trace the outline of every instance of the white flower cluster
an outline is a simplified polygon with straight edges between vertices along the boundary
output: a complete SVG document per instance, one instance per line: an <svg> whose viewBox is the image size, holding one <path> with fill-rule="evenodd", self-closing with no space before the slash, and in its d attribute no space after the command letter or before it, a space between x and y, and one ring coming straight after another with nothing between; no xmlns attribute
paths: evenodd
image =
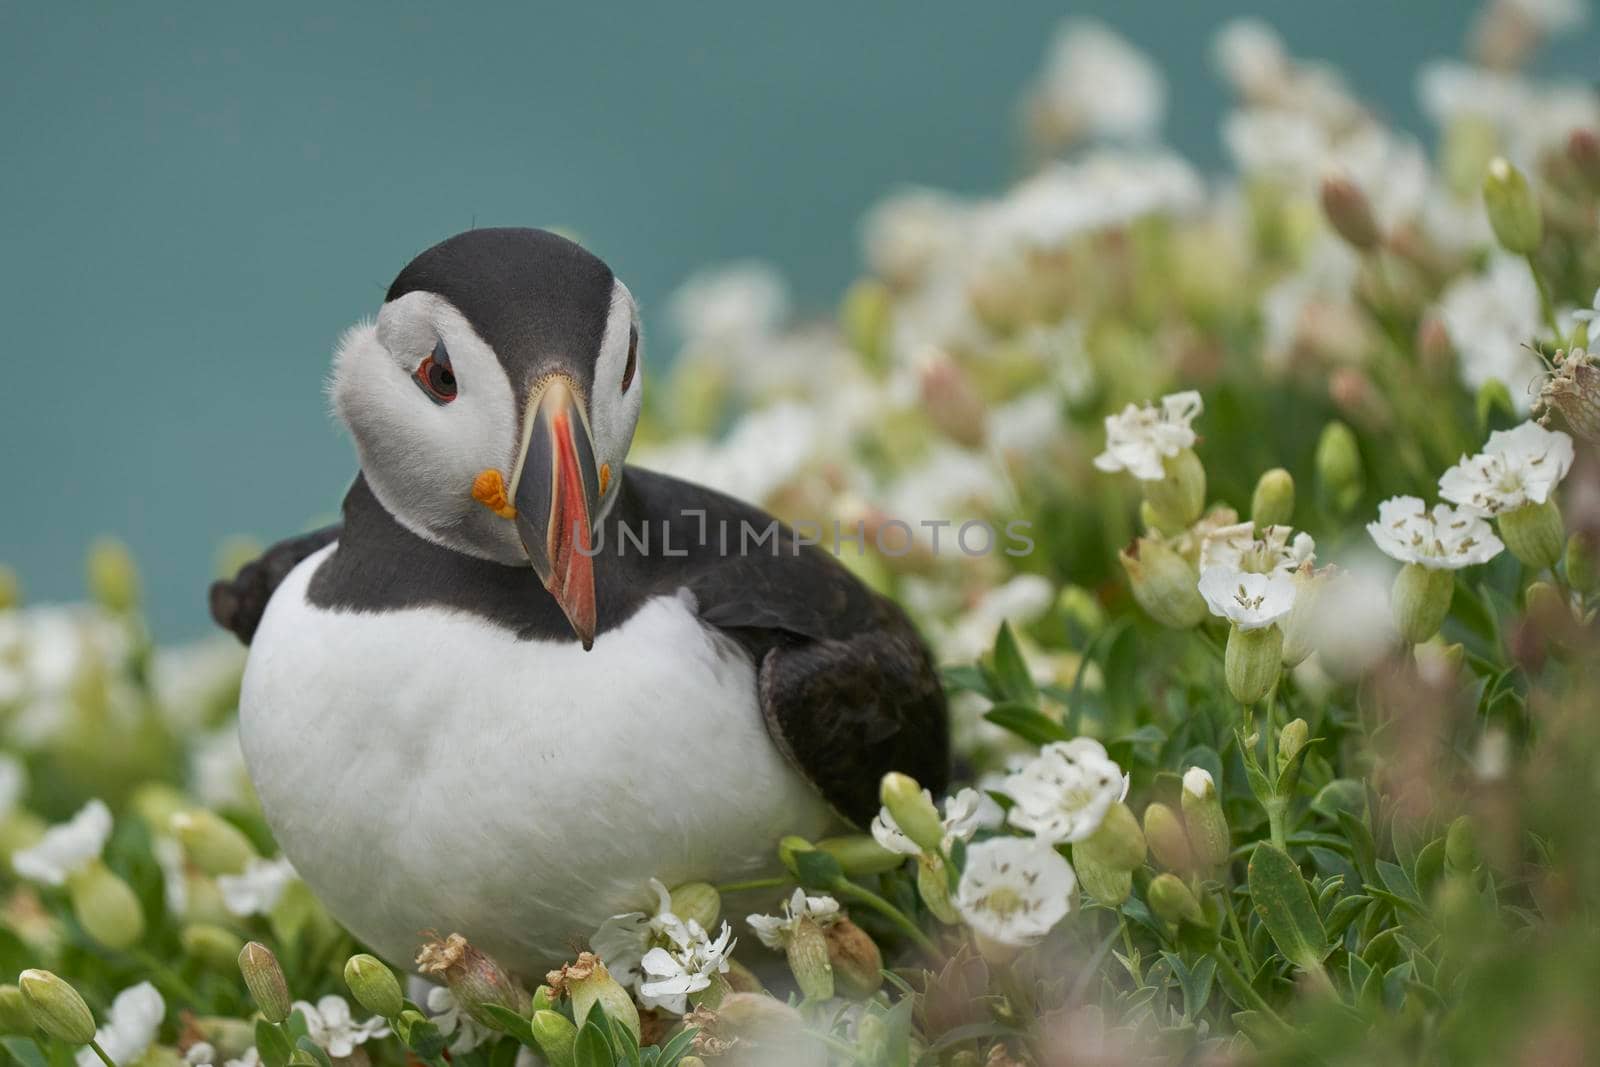
<svg viewBox="0 0 1600 1067"><path fill-rule="evenodd" d="M363 1021L356 1021L346 1000L338 995L325 995L314 1004L304 1001L295 1001L292 1007L303 1015L309 1038L336 1060L351 1056L357 1047L372 1039L386 1037L390 1032L388 1025L381 1017L375 1016Z"/></svg>
<svg viewBox="0 0 1600 1067"><path fill-rule="evenodd" d="M141 1059L154 1043L166 1011L164 999L150 982L142 982L117 994L112 1003L104 1024L96 1030L95 1041L117 1067L126 1067ZM77 1067L102 1067L101 1062L92 1049L82 1048L75 1055Z"/></svg>
<svg viewBox="0 0 1600 1067"><path fill-rule="evenodd" d="M12 867L18 875L47 886L61 886L74 874L98 859L112 831L113 821L109 808L100 799L92 799L68 821L49 828L35 845L17 851L11 856Z"/></svg>
<svg viewBox="0 0 1600 1067"><path fill-rule="evenodd" d="M944 800L943 825L945 830L944 848L948 851L956 839L969 842L984 822L984 797L975 790L967 788ZM878 844L889 851L904 855L913 856L921 854L920 848L901 831L887 808L882 808L871 824L871 833ZM924 796L932 803L932 793L925 789Z"/></svg>
<svg viewBox="0 0 1600 1067"><path fill-rule="evenodd" d="M1187 391L1164 396L1158 406L1128 404L1122 412L1105 418L1106 449L1093 460L1096 468L1107 472L1128 471L1142 481L1158 480L1164 477L1163 461L1194 445L1197 437L1191 423L1204 411L1199 392Z"/></svg>
<svg viewBox="0 0 1600 1067"><path fill-rule="evenodd" d="M746 920L763 945L774 950L782 949L802 921L809 920L822 927L834 924L844 917L839 902L829 895L810 896L801 888L796 888L791 897L784 902L782 915L750 914Z"/></svg>
<svg viewBox="0 0 1600 1067"><path fill-rule="evenodd" d="M714 941L696 919L682 919L673 912L670 892L659 880L651 879L649 885L658 902L654 913L634 912L615 915L603 922L590 939L590 947L620 984L633 988L646 1008L662 1008L679 1014L686 1009L687 994L708 988L714 974L726 972L734 943L728 923L723 924L719 935Z"/></svg>

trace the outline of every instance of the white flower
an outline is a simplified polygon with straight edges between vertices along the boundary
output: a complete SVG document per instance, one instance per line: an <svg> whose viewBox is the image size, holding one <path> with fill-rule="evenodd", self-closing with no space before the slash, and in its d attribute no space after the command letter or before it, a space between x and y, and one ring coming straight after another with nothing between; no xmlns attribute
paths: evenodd
<svg viewBox="0 0 1600 1067"><path fill-rule="evenodd" d="M837 900L828 895L808 896L802 888L796 888L792 896L784 902L782 915L753 914L747 916L747 922L764 946L773 949L782 949L802 920L809 919L819 926L831 925L843 917Z"/></svg>
<svg viewBox="0 0 1600 1067"><path fill-rule="evenodd" d="M972 846L957 889L955 904L963 919L976 933L992 941L1011 946L1026 946L1041 940L1070 910L1077 879L1069 863L1047 844L1036 839L996 837Z"/></svg>
<svg viewBox="0 0 1600 1067"><path fill-rule="evenodd" d="M356 1048L370 1039L386 1037L389 1033L388 1025L381 1017L375 1016L363 1022L355 1022L346 1001L338 995L327 995L320 998L315 1005L305 1001L294 1001L293 1008L303 1014L309 1038L335 1059L350 1056Z"/></svg>
<svg viewBox="0 0 1600 1067"><path fill-rule="evenodd" d="M1591 307L1572 312L1572 319L1586 323L1586 336L1588 344L1591 348L1600 348L1600 288L1596 288Z"/></svg>
<svg viewBox="0 0 1600 1067"><path fill-rule="evenodd" d="M1064 132L1135 139L1156 137L1164 115L1166 88L1159 69L1142 53L1100 21L1080 18L1066 20L1058 30L1047 64L1034 91L1035 99Z"/></svg>
<svg viewBox="0 0 1600 1067"><path fill-rule="evenodd" d="M728 959L735 944L728 924L724 921L718 938L713 942L698 923L691 920L684 927L684 939L670 948L654 947L643 957L642 966L648 978L641 986L641 993L647 999L647 1006L660 1007L675 1014L682 1014L687 1008L687 995L710 987L712 976L729 971Z"/></svg>
<svg viewBox="0 0 1600 1067"><path fill-rule="evenodd" d="M1461 277L1449 285L1441 296L1438 308L1440 320L1461 358L1461 379L1474 390L1495 379L1505 384L1515 402L1525 409L1531 403L1530 384L1539 378L1544 368L1527 346L1540 330L1538 291L1526 263L1506 254L1495 254L1486 274Z"/></svg>
<svg viewBox="0 0 1600 1067"><path fill-rule="evenodd" d="M605 920L590 938L590 948L605 964L608 970L620 983L637 991L644 980L640 964L651 947L673 944L677 933L684 929L684 922L672 912L670 894L665 885L653 877L648 883L656 898L657 905L653 915L640 911L615 915Z"/></svg>
<svg viewBox="0 0 1600 1067"><path fill-rule="evenodd" d="M1007 777L1001 790L1016 802L1006 816L1009 823L1049 843L1076 842L1096 831L1111 806L1127 794L1127 780L1119 766L1109 759L1102 744L1092 739L1078 738L1068 742L1053 742L1042 747L1038 757Z"/></svg>
<svg viewBox="0 0 1600 1067"><path fill-rule="evenodd" d="M284 856L273 860L251 858L243 872L237 875L221 875L216 879L227 909L233 914L242 917L267 913L275 906L284 891L298 876L291 863Z"/></svg>
<svg viewBox="0 0 1600 1067"><path fill-rule="evenodd" d="M1403 563L1416 563L1431 569L1455 570L1489 561L1505 547L1484 519L1464 509L1459 510L1442 503L1435 505L1431 512L1420 498L1401 495L1381 503L1378 521L1367 524L1368 532L1379 549L1392 558Z"/></svg>
<svg viewBox="0 0 1600 1067"><path fill-rule="evenodd" d="M1241 630L1254 630L1273 625L1286 617L1293 608L1297 588L1291 575L1281 570L1266 574L1244 572L1227 565L1215 565L1203 570L1197 587L1212 614L1227 619Z"/></svg>
<svg viewBox="0 0 1600 1067"><path fill-rule="evenodd" d="M1208 791L1214 792L1215 788L1213 776L1206 769L1198 766L1192 766L1184 774L1182 778L1182 787L1184 791L1197 798L1204 799Z"/></svg>
<svg viewBox="0 0 1600 1067"><path fill-rule="evenodd" d="M669 299L668 314L686 346L736 356L753 355L750 344L775 332L788 314L789 298L786 283L771 265L757 260L727 264L692 275Z"/></svg>
<svg viewBox="0 0 1600 1067"><path fill-rule="evenodd" d="M258 1049L253 1046L245 1051L240 1058L226 1061L223 1067L261 1067L261 1061Z"/></svg>
<svg viewBox="0 0 1600 1067"><path fill-rule="evenodd" d="M427 992L426 1007L434 1024L445 1037L453 1036L449 1046L451 1052L459 1055L472 1051L493 1035L492 1031L475 1020L459 1006L454 996L447 987L434 986Z"/></svg>
<svg viewBox="0 0 1600 1067"><path fill-rule="evenodd" d="M144 982L119 992L114 999L104 1024L96 1031L95 1040L113 1062L122 1067L139 1059L152 1046L165 1015L165 1000L151 983ZM83 1048L76 1055L77 1067L99 1067L100 1061L91 1049Z"/></svg>
<svg viewBox="0 0 1600 1067"><path fill-rule="evenodd" d="M965 788L944 801L944 847L947 851L955 840L970 841L978 829L984 825L986 798L975 790ZM871 824L871 833L880 846L890 851L909 856L919 855L922 850L901 831L886 806L874 818ZM933 794L924 788L924 797L931 803Z"/></svg>
<svg viewBox="0 0 1600 1067"><path fill-rule="evenodd" d="M60 886L73 874L99 857L112 830L112 816L104 802L93 798L68 821L51 827L35 845L12 854L12 867L19 876L50 886Z"/></svg>
<svg viewBox="0 0 1600 1067"><path fill-rule="evenodd" d="M1203 535L1198 566L1203 571L1217 565L1252 573L1293 572L1314 559L1315 543L1309 534L1302 532L1291 538L1292 528L1286 525L1275 525L1263 528L1261 536L1257 538L1255 524L1247 522L1211 529Z"/></svg>
<svg viewBox="0 0 1600 1067"><path fill-rule="evenodd" d="M1234 18L1221 27L1212 38L1211 57L1215 66L1240 94L1249 97L1264 95L1285 81L1290 71L1289 56L1282 39L1268 23L1255 17Z"/></svg>
<svg viewBox="0 0 1600 1067"><path fill-rule="evenodd" d="M969 204L946 192L921 188L898 190L872 207L861 224L862 242L868 262L876 273L892 283L904 286L914 285L961 248L969 234L972 210Z"/></svg>
<svg viewBox="0 0 1600 1067"><path fill-rule="evenodd" d="M1190 423L1204 410L1199 392L1187 391L1163 396L1159 407L1127 405L1120 414L1105 417L1105 426L1107 437L1106 451L1095 458L1094 465L1102 471L1113 472L1127 470L1142 480L1159 480L1164 476L1163 459L1175 456L1195 443L1196 435Z"/></svg>
<svg viewBox="0 0 1600 1067"><path fill-rule="evenodd" d="M207 807L214 809L250 807L253 794L239 741L236 722L231 722L213 731L199 734L191 748L190 757L190 780L195 796Z"/></svg>
<svg viewBox="0 0 1600 1067"><path fill-rule="evenodd" d="M217 1056L216 1048L206 1041L198 1041L190 1045L183 1055L184 1062L192 1067L213 1067Z"/></svg>
<svg viewBox="0 0 1600 1067"><path fill-rule="evenodd" d="M1465 510L1486 516L1517 509L1529 504L1543 504L1569 470L1574 458L1573 440L1564 432L1549 430L1530 420L1511 430L1492 432L1482 454L1463 458L1439 479L1440 497L1458 504Z"/></svg>
<svg viewBox="0 0 1600 1067"><path fill-rule="evenodd" d="M188 888L186 859L183 847L174 837L161 836L153 839L151 849L163 876L164 902L169 913L176 917L182 917L188 908Z"/></svg>

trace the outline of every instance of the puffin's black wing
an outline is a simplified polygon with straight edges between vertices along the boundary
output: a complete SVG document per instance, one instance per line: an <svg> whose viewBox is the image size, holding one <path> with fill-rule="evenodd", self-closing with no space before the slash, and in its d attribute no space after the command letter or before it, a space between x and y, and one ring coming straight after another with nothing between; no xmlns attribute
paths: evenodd
<svg viewBox="0 0 1600 1067"><path fill-rule="evenodd" d="M892 769L908 774L937 793L946 787L951 766L946 701L930 655L912 624L896 604L870 590L833 556L813 546L796 545L793 531L780 527L776 540L758 544L739 538L745 523L759 533L773 523L772 517L731 498L654 473L630 468L624 486L645 515L669 517L693 508L693 521L668 520L692 543L682 585L694 595L700 618L743 646L757 665L759 702L769 730L780 750L842 815L863 828L878 810L879 779ZM725 521L730 532L725 540L719 535Z"/></svg>
<svg viewBox="0 0 1600 1067"><path fill-rule="evenodd" d="M258 558L244 565L233 578L215 581L209 589L209 604L212 617L219 626L235 634L243 644L249 644L264 614L273 592L299 563L339 537L341 526L334 525L274 544Z"/></svg>

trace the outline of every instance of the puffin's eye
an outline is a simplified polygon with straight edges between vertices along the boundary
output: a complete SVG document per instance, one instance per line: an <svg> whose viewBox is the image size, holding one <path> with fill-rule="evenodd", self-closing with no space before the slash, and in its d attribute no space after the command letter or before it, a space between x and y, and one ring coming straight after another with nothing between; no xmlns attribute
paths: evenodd
<svg viewBox="0 0 1600 1067"><path fill-rule="evenodd" d="M448 354L441 340L430 355L423 360L414 373L414 379L427 395L438 404L445 404L455 399L458 391L457 381L451 367Z"/></svg>
<svg viewBox="0 0 1600 1067"><path fill-rule="evenodd" d="M637 327L631 327L628 355L621 383L621 391L625 393L629 388L634 378L637 366L638 332Z"/></svg>

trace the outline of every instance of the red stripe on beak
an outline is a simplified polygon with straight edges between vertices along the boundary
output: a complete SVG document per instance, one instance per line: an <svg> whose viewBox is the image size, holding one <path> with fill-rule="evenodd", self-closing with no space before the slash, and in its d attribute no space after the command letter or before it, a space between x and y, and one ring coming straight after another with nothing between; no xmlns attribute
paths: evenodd
<svg viewBox="0 0 1600 1067"><path fill-rule="evenodd" d="M567 409L554 412L551 422L554 452L551 517L548 538L548 549L551 571L546 587L559 603L586 650L592 647L596 625L596 610L591 523L582 471L574 439L571 413Z"/></svg>

